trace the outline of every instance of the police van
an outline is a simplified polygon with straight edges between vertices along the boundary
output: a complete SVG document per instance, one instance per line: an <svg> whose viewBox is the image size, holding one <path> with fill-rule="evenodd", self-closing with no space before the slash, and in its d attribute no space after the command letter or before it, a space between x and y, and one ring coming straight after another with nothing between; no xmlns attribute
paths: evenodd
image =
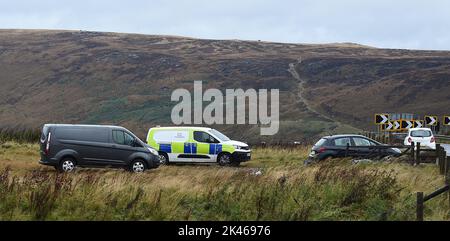
<svg viewBox="0 0 450 241"><path fill-rule="evenodd" d="M147 144L156 149L159 153L161 164L168 164L173 162L206 163L217 163L223 166L237 166L242 162L251 160L251 151L248 145L242 142L230 140L227 136L216 130L211 128L195 127L157 127L149 129L147 137Z"/></svg>

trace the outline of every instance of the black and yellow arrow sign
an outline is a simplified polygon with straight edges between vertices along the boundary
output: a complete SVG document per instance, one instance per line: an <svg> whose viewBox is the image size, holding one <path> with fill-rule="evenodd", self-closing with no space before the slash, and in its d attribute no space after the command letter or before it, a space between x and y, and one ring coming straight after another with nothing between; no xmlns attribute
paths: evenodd
<svg viewBox="0 0 450 241"><path fill-rule="evenodd" d="M443 124L449 126L450 126L450 116L444 116L444 119Z"/></svg>
<svg viewBox="0 0 450 241"><path fill-rule="evenodd" d="M394 123L390 121L386 124L379 125L381 126L381 130L384 131L392 131L394 126L393 124Z"/></svg>
<svg viewBox="0 0 450 241"><path fill-rule="evenodd" d="M401 120L395 120L397 121L392 121L392 124L393 126L392 130L401 130Z"/></svg>
<svg viewBox="0 0 450 241"><path fill-rule="evenodd" d="M414 123L414 128L423 128L425 125L424 121L422 120L415 120Z"/></svg>
<svg viewBox="0 0 450 241"><path fill-rule="evenodd" d="M401 129L410 129L414 127L414 121L410 120L402 120L401 123Z"/></svg>
<svg viewBox="0 0 450 241"><path fill-rule="evenodd" d="M436 126L438 121L438 120L437 116L425 116L425 124L429 126Z"/></svg>
<svg viewBox="0 0 450 241"><path fill-rule="evenodd" d="M387 124L388 123L390 118L389 114L375 114L375 124L379 125L383 124Z"/></svg>

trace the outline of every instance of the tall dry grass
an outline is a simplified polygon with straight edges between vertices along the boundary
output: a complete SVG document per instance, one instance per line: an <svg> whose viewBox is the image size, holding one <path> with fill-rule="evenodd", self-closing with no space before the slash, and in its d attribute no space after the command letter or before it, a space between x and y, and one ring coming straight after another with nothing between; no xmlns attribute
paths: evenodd
<svg viewBox="0 0 450 241"><path fill-rule="evenodd" d="M413 167L407 164L395 163L352 164L349 159L329 161L306 167L302 165L309 151L308 146L294 149L266 148L258 148L253 151L253 160L237 168L212 165L177 165L165 166L137 175L128 173L122 170L102 169L79 169L74 173L64 175L58 174L51 168L38 166L38 145L13 143L7 142L0 146L0 220L7 220L383 220L413 220L415 216L415 191L430 192L444 183L434 166L428 165ZM449 220L448 200L443 196L426 203L425 218L433 220Z"/></svg>

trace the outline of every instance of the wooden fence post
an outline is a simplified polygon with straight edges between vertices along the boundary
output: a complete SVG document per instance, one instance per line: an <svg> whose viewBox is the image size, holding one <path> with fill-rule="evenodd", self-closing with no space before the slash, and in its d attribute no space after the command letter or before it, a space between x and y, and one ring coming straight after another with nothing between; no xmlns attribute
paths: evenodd
<svg viewBox="0 0 450 241"><path fill-rule="evenodd" d="M445 175L446 174L445 170L446 166L445 159L446 161L446 153L444 148L440 146L439 145L439 149L437 149L437 154L439 158L439 170L441 175Z"/></svg>
<svg viewBox="0 0 450 241"><path fill-rule="evenodd" d="M411 153L410 153L411 155L411 163L414 164L415 160L415 146L413 141L411 144L411 151L410 149Z"/></svg>
<svg viewBox="0 0 450 241"><path fill-rule="evenodd" d="M420 155L420 149L421 145L420 142L417 142L416 145L417 145L416 152L415 164L418 165L419 165L421 160Z"/></svg>
<svg viewBox="0 0 450 241"><path fill-rule="evenodd" d="M448 157L447 158L447 154L446 151L443 151L443 158L445 165L445 181L446 185L449 185L450 183L450 161Z"/></svg>
<svg viewBox="0 0 450 241"><path fill-rule="evenodd" d="M416 209L416 221L423 221L424 205L424 197L423 192L417 192Z"/></svg>
<svg viewBox="0 0 450 241"><path fill-rule="evenodd" d="M440 144L436 144L436 163L440 169L441 166L440 161L440 156L439 154L441 145Z"/></svg>
<svg viewBox="0 0 450 241"><path fill-rule="evenodd" d="M446 172L445 181L446 185L450 185L450 160L447 156L447 154L444 150L445 156L445 161L447 169ZM449 207L450 205L450 190L446 192L448 192L448 197Z"/></svg>

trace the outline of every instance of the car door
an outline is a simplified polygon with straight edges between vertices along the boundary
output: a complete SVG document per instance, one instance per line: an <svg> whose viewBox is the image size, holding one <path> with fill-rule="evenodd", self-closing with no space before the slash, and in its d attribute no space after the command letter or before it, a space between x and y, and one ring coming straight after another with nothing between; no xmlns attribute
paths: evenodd
<svg viewBox="0 0 450 241"><path fill-rule="evenodd" d="M351 138L349 137L341 137L334 139L334 141L335 157L339 157L352 156L355 154L355 150L356 149L352 148L353 144ZM347 151L347 146L349 146L348 150Z"/></svg>
<svg viewBox="0 0 450 241"><path fill-rule="evenodd" d="M371 149L371 142L368 140L364 138L360 137L352 137L355 148L356 147L353 155L356 157L363 157L368 156L372 154L375 154L377 150Z"/></svg>
<svg viewBox="0 0 450 241"><path fill-rule="evenodd" d="M108 165L124 165L128 160L131 155L136 151L136 147L133 145L136 141L134 137L126 131L117 129L112 131L112 146L111 150L109 154L109 159Z"/></svg>
<svg viewBox="0 0 450 241"><path fill-rule="evenodd" d="M218 147L220 146L219 141L209 134L203 131L194 131L193 134L194 143L193 143L196 149L195 155L191 156L193 157L193 161L198 162L215 162L216 160Z"/></svg>

